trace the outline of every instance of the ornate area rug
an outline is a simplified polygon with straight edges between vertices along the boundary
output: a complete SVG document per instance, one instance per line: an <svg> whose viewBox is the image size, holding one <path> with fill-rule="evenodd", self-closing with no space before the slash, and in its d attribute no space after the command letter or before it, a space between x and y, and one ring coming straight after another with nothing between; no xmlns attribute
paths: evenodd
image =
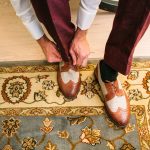
<svg viewBox="0 0 150 150"><path fill-rule="evenodd" d="M93 73L95 65L89 64L87 68L81 68L82 84L80 92L76 100L67 99L63 96L58 87L56 80L56 75L57 65L41 66L29 66L7 67L0 67L0 92L1 90L0 99L0 150L136 150L150 150L150 70L150 62L134 62L133 64L131 73L127 76L120 75L119 77L123 85L129 96L131 103L131 117L129 125L124 129L120 129L113 124L109 119L106 114L101 100L102 96L100 87L94 78Z"/></svg>

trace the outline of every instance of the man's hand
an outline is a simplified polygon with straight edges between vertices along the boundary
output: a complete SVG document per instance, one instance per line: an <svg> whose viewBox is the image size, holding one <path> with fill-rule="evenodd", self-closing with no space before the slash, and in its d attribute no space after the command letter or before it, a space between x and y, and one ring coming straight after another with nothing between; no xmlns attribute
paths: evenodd
<svg viewBox="0 0 150 150"><path fill-rule="evenodd" d="M73 60L73 65L81 66L85 67L87 65L88 57L90 53L90 50L89 45L86 38L86 31L84 31L78 28L76 32L75 36L72 42L70 49L70 53Z"/></svg>
<svg viewBox="0 0 150 150"><path fill-rule="evenodd" d="M38 40L37 41L41 47L46 57L48 62L61 62L62 60L62 59L58 51L57 52L57 48L55 44L56 43L54 43L51 41L44 35L43 37Z"/></svg>

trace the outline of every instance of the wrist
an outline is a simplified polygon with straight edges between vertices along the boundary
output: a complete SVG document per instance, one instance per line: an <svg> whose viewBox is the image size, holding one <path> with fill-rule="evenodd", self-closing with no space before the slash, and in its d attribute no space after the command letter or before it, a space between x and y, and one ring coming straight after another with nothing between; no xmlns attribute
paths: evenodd
<svg viewBox="0 0 150 150"><path fill-rule="evenodd" d="M45 34L41 37L41 38L37 40L38 43L42 48L45 47L46 44L50 41Z"/></svg>
<svg viewBox="0 0 150 150"><path fill-rule="evenodd" d="M87 30L82 30L78 27L76 31L75 36L79 38L83 38L86 37L87 33Z"/></svg>

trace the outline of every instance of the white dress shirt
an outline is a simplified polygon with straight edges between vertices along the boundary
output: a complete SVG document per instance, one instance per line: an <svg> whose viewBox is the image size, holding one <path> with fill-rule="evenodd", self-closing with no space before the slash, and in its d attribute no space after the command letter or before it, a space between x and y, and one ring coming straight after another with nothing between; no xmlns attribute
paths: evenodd
<svg viewBox="0 0 150 150"><path fill-rule="evenodd" d="M23 23L26 27L33 37L33 38L37 40L41 38L44 34L44 32L41 26L41 25L38 20L31 3L30 0L10 0L12 5L16 12L16 15L21 19ZM81 0L79 9L77 19L77 25L80 29L85 30L87 30L91 25L94 19L99 5L101 1L102 0Z"/></svg>

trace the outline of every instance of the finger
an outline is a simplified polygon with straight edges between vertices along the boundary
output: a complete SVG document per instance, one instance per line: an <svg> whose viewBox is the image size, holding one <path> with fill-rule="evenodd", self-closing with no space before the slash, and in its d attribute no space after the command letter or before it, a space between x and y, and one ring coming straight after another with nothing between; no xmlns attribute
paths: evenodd
<svg viewBox="0 0 150 150"><path fill-rule="evenodd" d="M80 66L82 65L84 58L80 56L81 57L78 57L77 61L77 65Z"/></svg>
<svg viewBox="0 0 150 150"><path fill-rule="evenodd" d="M57 62L62 62L62 59L58 58L54 57L56 58L51 58L48 62L52 63Z"/></svg>
<svg viewBox="0 0 150 150"><path fill-rule="evenodd" d="M61 57L56 55L55 55L53 52L49 58L48 62L61 62L62 60L62 58Z"/></svg>
<svg viewBox="0 0 150 150"><path fill-rule="evenodd" d="M55 59L58 63L58 61L61 62L62 61L62 57L60 55L58 56L55 55L54 57L54 61Z"/></svg>
<svg viewBox="0 0 150 150"><path fill-rule="evenodd" d="M82 67L86 67L87 66L88 58L87 56L83 61L82 66Z"/></svg>
<svg viewBox="0 0 150 150"><path fill-rule="evenodd" d="M56 56L61 58L61 56L58 50L58 48L54 42L52 42L51 52L56 55Z"/></svg>
<svg viewBox="0 0 150 150"><path fill-rule="evenodd" d="M54 63L55 62L62 62L62 59L55 59Z"/></svg>
<svg viewBox="0 0 150 150"><path fill-rule="evenodd" d="M62 60L62 59L61 55L60 55L56 53L55 54L54 53L55 57Z"/></svg>
<svg viewBox="0 0 150 150"><path fill-rule="evenodd" d="M52 51L54 55L60 58L61 58L61 56L59 52L55 49L52 50Z"/></svg>
<svg viewBox="0 0 150 150"><path fill-rule="evenodd" d="M70 52L73 62L73 65L76 65L77 61L77 59L76 55L72 49Z"/></svg>

